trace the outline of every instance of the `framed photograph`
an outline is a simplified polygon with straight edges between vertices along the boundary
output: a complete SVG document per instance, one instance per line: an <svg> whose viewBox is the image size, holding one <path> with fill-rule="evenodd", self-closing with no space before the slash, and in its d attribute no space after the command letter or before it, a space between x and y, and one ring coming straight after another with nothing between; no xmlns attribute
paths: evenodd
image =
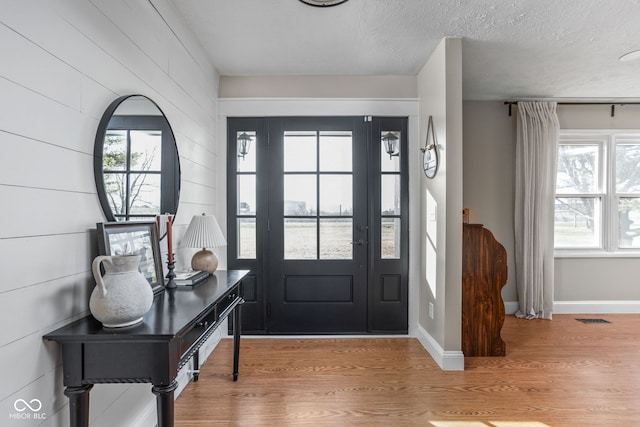
<svg viewBox="0 0 640 427"><path fill-rule="evenodd" d="M98 244L100 255L121 255L128 254L141 255L139 270L147 280L155 293L159 292L164 289L164 277L156 221L146 222L132 221L130 222L113 222L97 223Z"/></svg>

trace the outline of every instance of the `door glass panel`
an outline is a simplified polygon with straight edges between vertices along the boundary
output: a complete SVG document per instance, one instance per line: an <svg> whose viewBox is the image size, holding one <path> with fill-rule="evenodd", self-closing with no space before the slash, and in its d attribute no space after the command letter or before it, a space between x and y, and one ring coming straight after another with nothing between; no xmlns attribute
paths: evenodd
<svg viewBox="0 0 640 427"><path fill-rule="evenodd" d="M237 257L240 259L256 259L256 218L237 218L237 233L238 237L237 248Z"/></svg>
<svg viewBox="0 0 640 427"><path fill-rule="evenodd" d="M393 174L391 175L381 175L381 211L382 215L400 215L400 174Z"/></svg>
<svg viewBox="0 0 640 427"><path fill-rule="evenodd" d="M352 219L340 218L334 218L330 219L320 219L320 259L352 259L353 246L351 242L353 238L353 223Z"/></svg>
<svg viewBox="0 0 640 427"><path fill-rule="evenodd" d="M131 164L130 169L137 171L161 171L162 165L162 131L147 131L133 130L130 132L131 142Z"/></svg>
<svg viewBox="0 0 640 427"><path fill-rule="evenodd" d="M284 218L284 258L288 260L317 259L317 219L312 219Z"/></svg>
<svg viewBox="0 0 640 427"><path fill-rule="evenodd" d="M161 196L160 187L161 174L130 174L130 198L129 203L131 207L130 214L153 214L160 211L160 200Z"/></svg>
<svg viewBox="0 0 640 427"><path fill-rule="evenodd" d="M317 175L305 175L296 174L294 175L284 175L284 215L299 216L303 216L316 215L317 209L316 185Z"/></svg>
<svg viewBox="0 0 640 427"><path fill-rule="evenodd" d="M381 218L381 258L386 259L400 259L400 251L401 243L400 245L401 222L400 218Z"/></svg>
<svg viewBox="0 0 640 427"><path fill-rule="evenodd" d="M348 216L353 215L352 188L352 175L320 175L320 215L327 216L327 215L336 216Z"/></svg>
<svg viewBox="0 0 640 427"><path fill-rule="evenodd" d="M352 135L351 131L341 132L330 132L322 131L320 134L320 165L319 170L323 172L352 172Z"/></svg>
<svg viewBox="0 0 640 427"><path fill-rule="evenodd" d="M238 175L237 180L237 199L238 203L237 210L237 214L242 215L256 215L256 177L253 173L248 175Z"/></svg>
<svg viewBox="0 0 640 427"><path fill-rule="evenodd" d="M317 170L317 149L316 145L317 137L317 132L313 131L308 131L304 132L298 131L284 131L284 172L294 172L298 171L307 172Z"/></svg>

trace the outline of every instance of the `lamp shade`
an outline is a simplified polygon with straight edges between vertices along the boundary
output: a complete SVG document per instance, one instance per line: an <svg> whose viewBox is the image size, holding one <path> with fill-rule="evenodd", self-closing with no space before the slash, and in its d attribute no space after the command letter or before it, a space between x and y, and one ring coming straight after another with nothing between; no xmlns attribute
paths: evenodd
<svg viewBox="0 0 640 427"><path fill-rule="evenodd" d="M212 248L226 245L227 243L214 215L194 215L189 225L181 242L181 247L194 248Z"/></svg>

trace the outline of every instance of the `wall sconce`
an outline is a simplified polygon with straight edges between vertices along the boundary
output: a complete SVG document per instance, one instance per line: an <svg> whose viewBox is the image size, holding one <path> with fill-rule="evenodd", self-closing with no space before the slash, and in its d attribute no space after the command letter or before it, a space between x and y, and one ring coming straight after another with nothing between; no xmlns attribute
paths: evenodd
<svg viewBox="0 0 640 427"><path fill-rule="evenodd" d="M237 138L238 157L240 157L244 160L249 151L252 138L246 132L242 132Z"/></svg>
<svg viewBox="0 0 640 427"><path fill-rule="evenodd" d="M389 155L390 160L394 156L399 156L399 152L396 152L397 143L399 139L395 132L388 131L388 132L382 135L382 141L384 145L385 150Z"/></svg>

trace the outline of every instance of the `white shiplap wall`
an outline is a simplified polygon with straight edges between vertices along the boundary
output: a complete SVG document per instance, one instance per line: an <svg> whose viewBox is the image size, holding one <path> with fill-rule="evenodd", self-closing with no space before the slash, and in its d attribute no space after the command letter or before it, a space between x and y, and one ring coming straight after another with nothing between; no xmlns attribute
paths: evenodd
<svg viewBox="0 0 640 427"><path fill-rule="evenodd" d="M67 399L64 395L58 345L42 341L42 335L88 313L88 298L94 286L90 271L91 259L96 255L95 224L104 220L94 186L92 153L96 129L104 109L120 95L139 93L150 97L162 108L174 130L181 159L182 178L181 201L176 220L178 237L193 214L204 212L221 214L225 208L218 206L218 151L217 96L218 75L168 0L2 0L0 11L0 267L3 277L0 283L0 425L68 425ZM96 386L91 392L91 426L139 425L156 406L149 384ZM41 420L12 418L16 399L42 401Z"/></svg>

